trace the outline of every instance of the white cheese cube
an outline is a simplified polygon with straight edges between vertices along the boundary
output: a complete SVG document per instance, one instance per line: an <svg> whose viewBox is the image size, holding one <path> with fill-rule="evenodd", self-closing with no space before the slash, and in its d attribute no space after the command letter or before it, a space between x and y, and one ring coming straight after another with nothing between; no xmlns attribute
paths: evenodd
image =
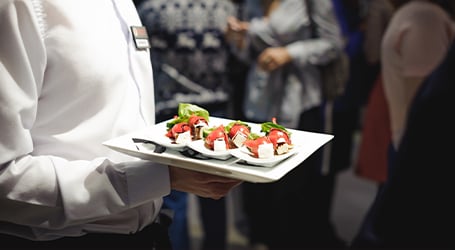
<svg viewBox="0 0 455 250"><path fill-rule="evenodd" d="M267 143L263 144L260 144L258 147L258 158L270 158L274 157L274 148L272 143Z"/></svg>
<svg viewBox="0 0 455 250"><path fill-rule="evenodd" d="M235 146L239 148L243 146L244 142L247 140L247 136L243 133L239 132L238 131L232 139L233 142Z"/></svg>
<svg viewBox="0 0 455 250"><path fill-rule="evenodd" d="M277 146L276 153L279 155L287 153L290 149L288 144L286 143L278 143Z"/></svg>
<svg viewBox="0 0 455 250"><path fill-rule="evenodd" d="M214 140L214 151L216 152L220 152L227 151L226 144L225 140L221 138Z"/></svg>
<svg viewBox="0 0 455 250"><path fill-rule="evenodd" d="M278 143L286 143L286 142L285 138L282 138L282 137L278 139L277 142Z"/></svg>
<svg viewBox="0 0 455 250"><path fill-rule="evenodd" d="M176 139L176 143L179 144L187 144L191 142L192 140L191 132L190 131L186 131L186 132L178 134L177 138Z"/></svg>

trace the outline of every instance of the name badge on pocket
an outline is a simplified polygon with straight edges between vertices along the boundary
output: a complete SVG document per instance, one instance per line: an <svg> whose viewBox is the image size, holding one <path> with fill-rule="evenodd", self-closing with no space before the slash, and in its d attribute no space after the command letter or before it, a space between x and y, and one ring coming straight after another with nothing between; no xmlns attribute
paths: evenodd
<svg viewBox="0 0 455 250"><path fill-rule="evenodd" d="M143 50L148 49L151 47L146 29L144 26L130 26L131 30L136 47L139 50Z"/></svg>

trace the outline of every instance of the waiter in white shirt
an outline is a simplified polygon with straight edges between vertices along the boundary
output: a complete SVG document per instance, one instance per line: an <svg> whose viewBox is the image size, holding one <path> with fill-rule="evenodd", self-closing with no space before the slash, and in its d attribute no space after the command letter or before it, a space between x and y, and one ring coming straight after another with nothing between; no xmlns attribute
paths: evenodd
<svg viewBox="0 0 455 250"><path fill-rule="evenodd" d="M140 160L117 153L102 145L102 141L154 124L153 76L149 59L148 42L132 1L114 0L81 1L76 0L2 0L0 6L0 234L2 241L39 243L76 242L92 242L97 239L105 246L109 244L117 246L129 238L134 239L125 244L125 248L135 248L129 243L152 240L158 234L152 225L158 220L163 197L173 189L217 199L223 196L241 181L191 171Z"/></svg>

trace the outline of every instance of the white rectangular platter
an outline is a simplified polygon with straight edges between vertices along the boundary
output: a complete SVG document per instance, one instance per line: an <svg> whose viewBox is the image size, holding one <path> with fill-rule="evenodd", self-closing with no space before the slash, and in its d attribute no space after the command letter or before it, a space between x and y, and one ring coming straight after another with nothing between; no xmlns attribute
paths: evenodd
<svg viewBox="0 0 455 250"><path fill-rule="evenodd" d="M167 144L165 135L167 120L145 129L111 139L102 144L112 149L125 154L143 159L174 166L217 175L238 179L249 182L258 183L274 182L280 179L290 171L301 164L306 159L317 150L332 139L333 135L321 133L317 133L291 129L287 129L291 132L291 140L295 147L292 154L282 160L275 162L271 165L266 163L261 167L261 163L253 162L249 162L233 156L226 159L214 159L197 153L189 147L185 146L172 146L173 144ZM216 117L210 117L209 126L215 126L223 124L225 125L233 120ZM138 138L156 142L158 146L148 143L138 143L133 142L133 138ZM248 123L251 127L253 132L259 133L260 129L260 124Z"/></svg>

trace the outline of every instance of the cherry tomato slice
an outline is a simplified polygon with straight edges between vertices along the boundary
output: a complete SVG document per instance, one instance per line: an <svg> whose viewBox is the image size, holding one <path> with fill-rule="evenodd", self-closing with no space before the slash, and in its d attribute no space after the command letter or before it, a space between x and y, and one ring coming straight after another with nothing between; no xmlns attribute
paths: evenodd
<svg viewBox="0 0 455 250"><path fill-rule="evenodd" d="M271 129L267 136L269 137L270 141L274 144L274 148L276 149L279 142L280 143L281 141L281 143L285 142L286 143L289 145L291 145L291 141L287 133L279 129ZM284 138L284 141L283 140Z"/></svg>
<svg viewBox="0 0 455 250"><path fill-rule="evenodd" d="M259 145L263 144L272 143L268 137L267 136L263 136L256 139L248 140L245 141L244 144L248 149L255 157L259 157L258 153Z"/></svg>
<svg viewBox="0 0 455 250"><path fill-rule="evenodd" d="M184 122L181 122L176 124L167 132L166 136L170 138L175 139L177 138L178 134L183 133L187 131L190 131L191 129L188 123Z"/></svg>
<svg viewBox="0 0 455 250"><path fill-rule="evenodd" d="M226 149L229 149L229 141L228 137L226 133L223 125L221 125L215 129L210 133L209 133L205 139L205 144L208 148L213 150L214 148L214 144L215 140L219 139L223 139L224 140L226 145Z"/></svg>

